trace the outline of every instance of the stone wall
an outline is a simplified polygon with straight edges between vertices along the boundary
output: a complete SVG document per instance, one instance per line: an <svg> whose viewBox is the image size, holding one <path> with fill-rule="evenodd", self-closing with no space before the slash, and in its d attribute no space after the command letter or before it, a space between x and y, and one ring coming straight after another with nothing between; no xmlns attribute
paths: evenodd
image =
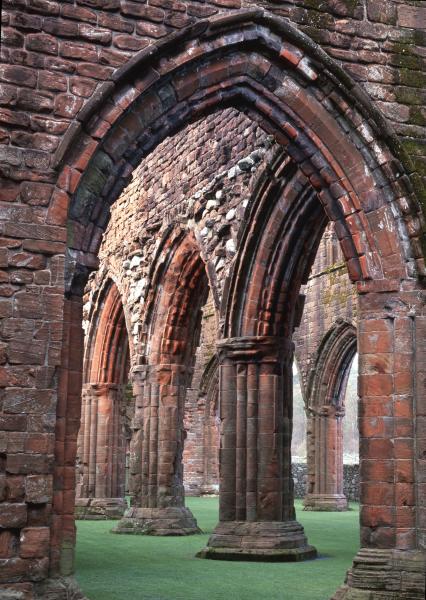
<svg viewBox="0 0 426 600"><path fill-rule="evenodd" d="M212 296L210 295L203 309L200 343L197 349L193 376L191 386L187 391L184 420L185 434L185 439L183 459L184 473L184 483L186 495L195 495L218 492L219 482L218 462L219 458L219 408L217 402L217 380L213 385L213 390L202 379L210 374L206 373L211 367L211 361L215 359L217 332L217 320ZM211 376L216 377L213 372Z"/></svg>
<svg viewBox="0 0 426 600"><path fill-rule="evenodd" d="M133 362L137 361L136 355L145 353L144 347L140 345L145 333L143 323L150 280L155 269L161 268L162 257L158 253L171 231L178 226L194 231L205 263L214 304L217 308L221 299L223 283L229 270L234 255L237 236L250 195L250 190L258 174L266 165L264 156L267 151L272 152L277 148L264 132L242 114L228 108L186 128L180 133L160 144L133 174L132 181L112 208L111 217L100 248L100 268L93 276L85 304L87 316L106 275L113 278L121 292L128 322Z"/></svg>
<svg viewBox="0 0 426 600"><path fill-rule="evenodd" d="M350 501L358 502L360 497L359 484L359 464L344 464L343 471L343 492L347 499ZM306 463L292 463L292 473L293 477L295 498L302 499L305 497L308 480L307 465Z"/></svg>
<svg viewBox="0 0 426 600"><path fill-rule="evenodd" d="M2 17L1 116L2 157L0 278L1 348L2 497L2 577L8 593L60 597L44 584L49 575L69 575L73 571L75 450L80 408L82 343L81 324L81 294L89 270L97 268L98 247L109 217L109 207L129 182L132 171L163 137L178 132L185 124L233 101L240 109L256 106L251 115L276 136L321 196L330 217L339 225L350 274L359 283L360 354L363 360L362 393L363 459L374 467L363 473L362 545L366 553L377 548L394 565L392 551L413 551L424 543L425 501L416 484L424 479L424 465L414 449L424 446L424 354L412 343L425 335L424 289L417 278L424 273L424 227L420 212L425 195L418 182L425 176L424 3L415 1L331 0L321 3L299 0L280 3L218 0L203 3L157 0L141 3L112 0L4 0ZM135 306L125 308L136 355L145 356L140 306L145 299L146 257L154 255L169 224L163 222L142 234L128 264L107 265L131 272L120 291ZM211 199L201 194L176 215L175 225L194 220ZM200 215L200 239L225 225L225 214ZM228 231L216 248L226 255L235 253L234 233ZM424 564L420 565L414 596L424 598ZM279 22L260 11L239 11L253 6L267 9L289 21ZM389 582L406 596L405 579L398 576ZM225 268L219 253L209 268L216 274ZM384 385L392 398L390 407L377 395ZM379 583L387 594L389 570L384 568ZM376 372L390 358L396 372ZM381 458L389 460L389 475L379 469ZM390 424L394 435L381 436L380 427ZM213 23L192 24L198 19L213 17ZM350 180L351 196L339 185ZM397 499L393 482L402 477ZM127 237L128 222L124 222L120 236ZM392 505L385 509L381 490ZM244 188L235 205L246 198ZM369 413L372 397L377 411Z"/></svg>
<svg viewBox="0 0 426 600"><path fill-rule="evenodd" d="M245 7L261 6L287 18L318 43L333 57L345 65L346 69L363 87L393 126L405 147L410 153L420 176L424 176L424 126L425 83L422 56L425 10L421 2L405 0L390 0L383 4L372 0L330 0L320 3L298 0L275 4L266 1L214 0L203 2L181 2L177 0L151 0L147 5L118 0L102 1L4 0L3 5L2 27L3 33L1 79L3 83L1 101L2 141L9 147L3 158L16 172L6 171L12 180L3 191L4 199L14 198L19 188L18 183L28 168L45 169L69 125L85 104L98 90L102 82L110 79L115 70L126 62L137 52L163 39L200 19ZM12 115L11 106L16 107L17 113Z"/></svg>

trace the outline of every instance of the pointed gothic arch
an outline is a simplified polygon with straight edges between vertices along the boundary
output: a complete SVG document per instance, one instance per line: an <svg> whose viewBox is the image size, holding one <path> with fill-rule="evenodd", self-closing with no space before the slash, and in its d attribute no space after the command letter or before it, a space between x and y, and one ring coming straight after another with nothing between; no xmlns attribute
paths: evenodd
<svg viewBox="0 0 426 600"><path fill-rule="evenodd" d="M315 44L286 21L260 10L204 21L179 34L176 39L149 48L116 73L93 102L85 106L68 138L69 148L62 147L57 156L60 174L52 201L70 202L67 303L64 311L65 341L80 347L81 292L89 270L97 267L96 252L109 215L109 207L129 180L133 168L161 139L220 106L238 106L275 136L306 178L306 197L299 209L309 217L309 225L327 218L334 221L351 279L357 282L359 291L362 430L361 457L365 462L362 498L362 535L363 557L384 550L387 562L399 561L401 556L422 556L423 534L415 519L424 509L417 479L398 489L398 499L414 510L407 514L397 508L391 513L381 508L392 492L369 465L381 458L378 448L386 445L371 421L369 404L380 402L383 394L398 406L398 397L414 390L414 377L410 364L422 369L414 341L414 328L422 326L416 315L422 308L420 276L425 276L420 235L422 226L420 207L409 181L410 165L400 154L385 120L372 107L361 88ZM298 249L289 258L280 251L281 269L260 301L264 275L262 262L239 261L254 276L252 286L245 285L242 270L235 269L226 314L225 335L232 339L245 338L234 357L267 356L263 382L276 381L273 364L283 345L273 340L278 326L285 337L284 349L288 359L291 352L289 339L301 305L294 291L287 292L284 272L303 281L302 271L315 247L317 233L312 229L312 237L292 235ZM62 382L58 413L58 444L71 447L75 440L75 427L68 427L66 436L61 432L64 421L77 421L78 405L67 383L70 371L78 382L81 357L77 350L72 357L64 348L62 363ZM57 506L53 531L52 573L69 573L59 566L64 553L71 553L74 536L72 516ZM408 442L399 437L392 441L392 466L397 480L401 456L417 469L420 478L425 465L415 455L414 439ZM72 490L72 481L62 476L69 463L58 458L55 488ZM416 404L404 397L405 412L416 418ZM394 356L395 372L389 373L385 354ZM391 342L399 333L406 340L402 349ZM375 422L389 418L383 401L381 414L375 416ZM249 302L238 298L238 290L245 289ZM416 421L416 435L422 440L420 421ZM247 491L241 479L237 479L241 495ZM283 303L288 310L285 321L281 321ZM385 331L386 341L378 341L377 333ZM289 505L284 508L290 518L293 513ZM223 391L235 396L235 387ZM269 258L270 274L274 274L273 263ZM356 577L348 581L356 588ZM227 340L221 345L226 355ZM254 313L260 307L261 317ZM246 249L251 243L243 240Z"/></svg>
<svg viewBox="0 0 426 600"><path fill-rule="evenodd" d="M126 462L126 425L130 360L129 340L121 296L116 284L108 277L103 283L86 338L83 378L82 403L82 416L77 445L78 467L76 494L76 517L85 519L120 518L127 507L125 496Z"/></svg>
<svg viewBox="0 0 426 600"><path fill-rule="evenodd" d="M308 462L308 489L304 502L305 510L346 510L347 502L343 492L343 438L342 421L345 409L344 404L347 382L352 362L356 353L357 342L356 327L340 318L324 336L317 351L313 366L310 371L306 391L308 421L307 434Z"/></svg>
<svg viewBox="0 0 426 600"><path fill-rule="evenodd" d="M133 366L132 375L136 398L135 403L134 429L131 444L130 483L132 495L132 506L115 529L116 533L146 533L158 535L186 535L199 532L196 521L184 503L183 468L182 458L184 439L183 418L186 392L191 380L196 349L201 327L201 309L208 296L208 280L197 242L192 234L179 229L166 237L153 272L147 296L145 325L146 337L144 363Z"/></svg>

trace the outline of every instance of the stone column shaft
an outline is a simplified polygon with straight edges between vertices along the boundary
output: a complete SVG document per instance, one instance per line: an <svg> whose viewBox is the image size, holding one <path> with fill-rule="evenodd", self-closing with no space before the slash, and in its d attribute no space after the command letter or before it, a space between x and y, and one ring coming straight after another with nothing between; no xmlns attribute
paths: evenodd
<svg viewBox="0 0 426 600"><path fill-rule="evenodd" d="M309 482L308 493L304 500L305 510L332 511L341 511L347 509L347 500L343 492L343 434L342 421L344 413L343 408L330 405L326 405L317 410L311 407L308 426L309 435L308 452L308 470Z"/></svg>
<svg viewBox="0 0 426 600"><path fill-rule="evenodd" d="M81 468L80 482L77 486L76 517L86 519L109 518L119 518L123 514L126 507L125 494L125 440L121 415L122 389L118 384L98 383L100 384L85 384L83 391L83 415L79 438L79 449L78 454L81 458Z"/></svg>
<svg viewBox="0 0 426 600"><path fill-rule="evenodd" d="M186 535L199 532L196 522L190 511L184 505L184 495L182 457L184 438L183 421L185 397L189 374L185 366L177 364L162 364L151 366L140 366L133 370L134 389L136 397L131 448L130 483L132 495L132 507L128 510L114 531L118 533L138 533L156 535Z"/></svg>
<svg viewBox="0 0 426 600"><path fill-rule="evenodd" d="M221 429L220 470L220 521L209 541L207 548L200 553L199 557L250 560L299 560L315 557L315 549L308 545L302 527L296 522L293 501L293 484L291 476L291 453L292 405L291 384L292 345L282 339L266 337L227 339L220 344L220 406L222 423Z"/></svg>
<svg viewBox="0 0 426 600"><path fill-rule="evenodd" d="M376 294L373 282L369 287L373 292L360 294L358 301L358 324L359 379L358 386L360 397L359 407L361 504L360 520L361 532L361 548L354 559L352 568L348 571L346 583L335 595L335 600L376 600L400 598L423 600L425 596L426 553L425 534L425 496L422 482L426 480L426 463L424 459L426 401L424 340L426 331L426 320L423 313L426 300L425 292L396 290L392 293L384 293L379 286Z"/></svg>

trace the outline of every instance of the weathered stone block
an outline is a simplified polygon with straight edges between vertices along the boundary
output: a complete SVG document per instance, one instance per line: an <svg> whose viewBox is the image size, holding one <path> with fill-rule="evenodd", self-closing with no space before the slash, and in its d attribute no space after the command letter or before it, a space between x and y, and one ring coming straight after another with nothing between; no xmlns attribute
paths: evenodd
<svg viewBox="0 0 426 600"><path fill-rule="evenodd" d="M26 504L22 503L10 503L4 502L2 505L2 509L0 515L0 527L7 528L17 528L25 526L27 519L27 508Z"/></svg>

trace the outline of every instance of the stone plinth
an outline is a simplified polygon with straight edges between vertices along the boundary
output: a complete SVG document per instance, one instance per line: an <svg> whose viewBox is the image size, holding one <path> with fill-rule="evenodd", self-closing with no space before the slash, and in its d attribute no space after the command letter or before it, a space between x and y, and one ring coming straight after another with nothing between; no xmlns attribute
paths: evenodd
<svg viewBox="0 0 426 600"><path fill-rule="evenodd" d="M112 531L113 533L124 534L132 534L162 536L183 536L201 533L196 520L189 509L185 507L145 508L132 507L126 510L124 516Z"/></svg>
<svg viewBox="0 0 426 600"><path fill-rule="evenodd" d="M75 515L76 519L87 520L120 519L124 514L128 504L124 498L77 498L75 505Z"/></svg>
<svg viewBox="0 0 426 600"><path fill-rule="evenodd" d="M196 555L200 558L248 561L281 562L293 562L310 559L314 559L317 555L316 549L308 543L303 528L297 521L275 522L254 522L235 521L231 522L219 522L208 542L208 546Z"/></svg>
<svg viewBox="0 0 426 600"><path fill-rule="evenodd" d="M369 548L362 548L355 557L352 568L348 571L346 584L337 590L332 600L424 600L425 594L426 554L418 550L384 550Z"/></svg>
<svg viewBox="0 0 426 600"><path fill-rule="evenodd" d="M303 501L305 511L323 511L328 512L339 511L339 512L348 510L348 502L346 496L342 494L308 494Z"/></svg>
<svg viewBox="0 0 426 600"><path fill-rule="evenodd" d="M34 596L30 596L36 600L89 600L81 591L77 582L71 575L70 577L51 577L35 584L34 592ZM0 598L7 600L14 600L20 598L30 598L24 593L26 595L16 594L12 588L9 596L7 593L7 589L4 596L2 595L2 591L0 591Z"/></svg>

